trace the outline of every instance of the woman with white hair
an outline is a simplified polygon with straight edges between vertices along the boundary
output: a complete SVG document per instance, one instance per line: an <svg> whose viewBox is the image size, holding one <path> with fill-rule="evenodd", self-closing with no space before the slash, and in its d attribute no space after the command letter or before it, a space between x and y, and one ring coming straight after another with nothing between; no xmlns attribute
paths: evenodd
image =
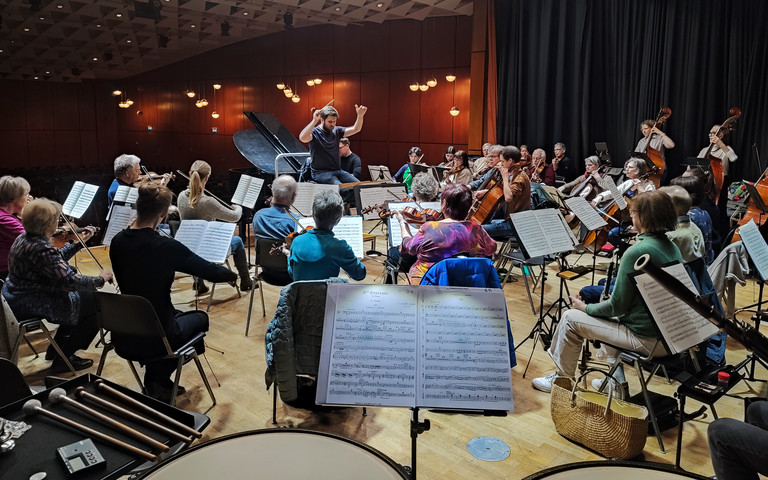
<svg viewBox="0 0 768 480"><path fill-rule="evenodd" d="M288 270L294 281L305 280L320 280L338 276L341 268L354 280L360 281L366 277L366 268L355 255L352 249L346 241L335 237L332 230L339 222L343 214L343 203L340 195L336 192L325 190L316 195L313 202L312 211L315 227L296 237L290 246L290 254L288 260Z"/></svg>
<svg viewBox="0 0 768 480"><path fill-rule="evenodd" d="M591 190L599 189L598 183L604 175L599 172L600 162L599 158L596 156L590 156L585 159L585 172L583 176L580 176L558 188L559 191L568 195L581 194L588 185ZM593 195L590 195L586 197L589 201ZM585 186L580 188L583 183Z"/></svg>

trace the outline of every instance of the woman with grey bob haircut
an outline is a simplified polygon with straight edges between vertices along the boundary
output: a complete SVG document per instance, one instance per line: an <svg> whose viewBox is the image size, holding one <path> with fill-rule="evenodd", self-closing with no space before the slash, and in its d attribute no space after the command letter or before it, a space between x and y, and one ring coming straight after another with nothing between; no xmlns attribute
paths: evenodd
<svg viewBox="0 0 768 480"><path fill-rule="evenodd" d="M323 230L332 230L334 226L338 223L343 215L343 202L341 197L337 192L331 191L322 191L315 196L313 203L312 214L316 224L316 228Z"/></svg>

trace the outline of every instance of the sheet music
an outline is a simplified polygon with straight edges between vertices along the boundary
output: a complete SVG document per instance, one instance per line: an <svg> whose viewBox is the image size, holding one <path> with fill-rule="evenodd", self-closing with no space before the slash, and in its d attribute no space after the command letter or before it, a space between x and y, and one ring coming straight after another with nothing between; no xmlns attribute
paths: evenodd
<svg viewBox="0 0 768 480"><path fill-rule="evenodd" d="M311 217L312 213L312 205L316 194L323 190L330 190L338 193L339 189L338 185L320 184L305 182L299 182L297 190L297 195L293 205L301 214L302 216Z"/></svg>
<svg viewBox="0 0 768 480"><path fill-rule="evenodd" d="M513 410L509 348L506 330L506 307L503 290L459 287L435 287L361 284L328 284L316 403L321 404L366 405Z"/></svg>
<svg viewBox="0 0 768 480"><path fill-rule="evenodd" d="M558 206L560 208L566 209L566 205L564 204L562 195L556 187L544 184L540 184L540 186Z"/></svg>
<svg viewBox="0 0 768 480"><path fill-rule="evenodd" d="M391 181L392 177L390 172L387 166L381 165L368 165L369 175L370 173L371 180L384 180Z"/></svg>
<svg viewBox="0 0 768 480"><path fill-rule="evenodd" d="M513 410L513 400L511 386L511 371L507 329L507 313L503 290L454 287L433 287L420 289L419 345L418 349L419 373L417 380L417 405L442 408L470 406L474 409Z"/></svg>
<svg viewBox="0 0 768 480"><path fill-rule="evenodd" d="M399 247L402 242L402 234L400 226L391 216L388 220L388 229L389 245ZM392 211L398 211L410 206L419 209L415 202L387 202L387 208ZM419 202L424 209L430 208L440 212L441 206L440 202ZM420 227L418 224L410 224L411 233L415 235Z"/></svg>
<svg viewBox="0 0 768 480"><path fill-rule="evenodd" d="M403 183L396 185L392 185L371 187L361 186L359 189L359 206L362 209L376 205L385 204L392 201L398 201L409 196ZM363 215L364 220L376 220L379 218L376 210Z"/></svg>
<svg viewBox="0 0 768 480"><path fill-rule="evenodd" d="M253 209L263 186L264 180L260 178L250 176L242 174L241 176L236 189L231 200L231 203L238 204L248 208Z"/></svg>
<svg viewBox="0 0 768 480"><path fill-rule="evenodd" d="M175 239L185 245L192 251L204 259L214 263L224 263L227 257L232 237L236 224L232 223L213 221L209 222L204 220L183 220L180 225L176 233Z"/></svg>
<svg viewBox="0 0 768 480"><path fill-rule="evenodd" d="M111 211L111 216L104 236L102 240L102 245L110 245L112 239L116 234L125 229L136 219L136 212L130 205L117 205L113 204Z"/></svg>
<svg viewBox="0 0 768 480"><path fill-rule="evenodd" d="M544 209L542 210L530 210L511 214L510 218L514 226L519 240L529 258L569 251L575 246L576 241L558 209Z"/></svg>
<svg viewBox="0 0 768 480"><path fill-rule="evenodd" d="M80 181L76 181L73 186L67 198L62 207L62 213L77 219L83 215L90 205L99 187L96 185L88 184Z"/></svg>
<svg viewBox="0 0 768 480"><path fill-rule="evenodd" d="M416 385L415 378L417 370L416 345L417 304L416 286L388 286L364 284L328 284L320 367L317 392L317 403L349 405L381 405L406 407L412 406L416 395ZM328 381L321 381L324 376Z"/></svg>
<svg viewBox="0 0 768 480"><path fill-rule="evenodd" d="M586 199L580 196L577 196L566 199L565 202L568 207L578 218L588 231L593 231L606 225L608 223L603 219Z"/></svg>
<svg viewBox="0 0 768 480"><path fill-rule="evenodd" d="M599 182L602 188L610 191L612 197L621 210L627 209L627 203L623 195L619 191L612 177L607 175Z"/></svg>
<svg viewBox="0 0 768 480"><path fill-rule="evenodd" d="M750 257L756 268L762 280L768 280L768 246L765 240L760 233L757 226L754 222L754 220L750 220L747 224L741 226L738 231Z"/></svg>
<svg viewBox="0 0 768 480"><path fill-rule="evenodd" d="M138 188L128 186L124 185L120 185L117 190L114 197L113 201L116 202L135 204L138 198Z"/></svg>
<svg viewBox="0 0 768 480"><path fill-rule="evenodd" d="M335 237L345 240L352 249L356 257L360 258L364 258L363 233L363 220L361 216L343 216L338 224L332 230ZM305 228L309 226L315 227L315 223L312 217L299 218L299 224Z"/></svg>
<svg viewBox="0 0 768 480"><path fill-rule="evenodd" d="M648 274L642 274L633 277L650 313L661 333L667 348L672 354L680 353L693 346L704 341L718 332L718 327L700 315L688 305L669 292L659 283ZM682 282L692 292L698 293L688 273L683 264L677 264L662 268Z"/></svg>

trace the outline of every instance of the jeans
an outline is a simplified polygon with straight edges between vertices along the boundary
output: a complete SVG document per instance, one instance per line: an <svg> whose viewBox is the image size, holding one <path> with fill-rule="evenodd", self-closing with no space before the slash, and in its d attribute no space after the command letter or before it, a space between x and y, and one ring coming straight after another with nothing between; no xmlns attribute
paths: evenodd
<svg viewBox="0 0 768 480"><path fill-rule="evenodd" d="M516 238L516 233L510 221L506 219L494 219L490 223L483 225L483 229L495 240L505 240L511 238Z"/></svg>
<svg viewBox="0 0 768 480"><path fill-rule="evenodd" d="M322 171L312 170L312 177L315 182L323 184L336 184L358 182L360 181L351 174L343 170L327 171Z"/></svg>
<svg viewBox="0 0 768 480"><path fill-rule="evenodd" d="M237 235L233 235L233 236L230 243L230 254L233 254L239 251L244 250L244 244L242 238Z"/></svg>
<svg viewBox="0 0 768 480"><path fill-rule="evenodd" d="M748 408L746 416L747 424L734 419L722 418L715 421L708 427L708 437L712 461L717 480L758 480L758 474L768 475L768 402L764 401L753 402Z"/></svg>
<svg viewBox="0 0 768 480"><path fill-rule="evenodd" d="M600 302L600 298L605 288L606 278L600 280L596 286L588 286L584 287L580 290L579 294L584 302L588 304ZM611 279L611 284L609 288L609 295L612 291L615 283L615 278Z"/></svg>

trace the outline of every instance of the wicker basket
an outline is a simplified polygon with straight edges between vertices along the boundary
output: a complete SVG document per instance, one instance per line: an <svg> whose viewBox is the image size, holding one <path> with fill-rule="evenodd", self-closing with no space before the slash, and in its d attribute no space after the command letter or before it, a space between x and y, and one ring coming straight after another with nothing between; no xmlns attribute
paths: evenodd
<svg viewBox="0 0 768 480"><path fill-rule="evenodd" d="M601 393L586 391L578 386L580 379L594 369L589 369L575 383L571 378L557 377L553 382L551 393L551 414L556 429L559 434L592 450L608 458L629 459L638 456L644 448L648 429L648 412L645 407L626 402Z"/></svg>

